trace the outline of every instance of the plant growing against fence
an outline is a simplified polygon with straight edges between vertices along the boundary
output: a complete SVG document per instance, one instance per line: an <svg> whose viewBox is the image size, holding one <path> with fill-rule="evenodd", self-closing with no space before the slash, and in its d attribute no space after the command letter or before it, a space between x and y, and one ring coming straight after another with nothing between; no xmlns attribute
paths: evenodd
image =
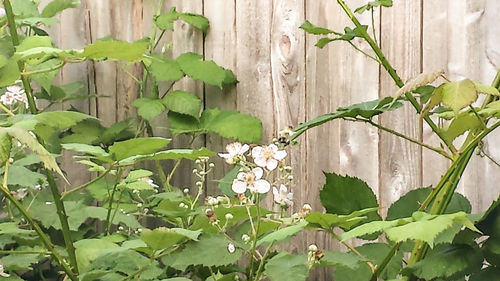
<svg viewBox="0 0 500 281"><path fill-rule="evenodd" d="M258 119L235 111L202 108L203 101L192 93L173 89L175 82L186 76L220 88L237 82L233 73L193 53L186 53L172 59L158 49L162 37L173 28L174 21L183 20L204 34L209 26L208 20L200 15L176 11L161 13L163 1L158 1L152 36L132 43L106 38L88 45L82 50L63 50L55 47L43 27L54 23L53 16L67 8L75 7L77 1L54 0L40 11L34 0L3 0L6 14L1 20L0 86L7 88L1 97L0 146L2 206L0 213L0 280L53 280L59 278L76 280L305 280L313 267L335 267L335 280L466 280L493 280L499 276L498 200L483 214L471 215L469 201L454 191L473 152L481 149L481 141L498 126L500 74L490 87L470 80L446 81L437 87L429 85L444 75L440 72L421 75L404 84L384 56L377 43L343 1L338 2L355 25L354 29L346 27L343 33L305 23L301 26L306 32L326 36L318 41L319 48L339 39L349 43L356 37L366 40L376 55L365 53L385 68L400 88L394 96L341 108L300 125L293 131L285 130L270 144L254 145L261 142L261 124ZM286 165L287 149L305 130L335 119L368 123L438 153L451 161L450 168L435 187L416 189L403 196L391 206L385 219L381 218L376 197L366 183L356 178L328 173L319 197L327 213L311 210L310 205L294 206L290 186L293 179L293 169ZM102 126L97 118L75 111L46 111L37 107L36 99L47 100L49 105L82 97L79 84L56 85L51 82L63 66L87 61L117 61L139 86L138 98L132 103L141 118L124 120L108 127ZM209 158L216 154L206 148L167 148L171 139L156 136L152 120L166 118L172 135L187 134L193 138L209 132L240 141L231 143L218 156L234 167L219 183L221 194L203 198L207 175L216 168ZM434 147L378 124L372 117L400 108L404 103L410 103L442 141L442 146ZM276 247L301 231L323 231L348 248L349 252L329 251L317 247L312 240L306 253L291 254ZM63 149L77 152L75 159L97 175L91 182L62 191L55 178L65 179L56 159ZM173 186L170 181L181 160L194 161L193 177L197 179L193 187L185 189ZM355 11L367 12L378 6L391 6L392 1L373 1ZM140 63L145 68L141 78L127 72L127 64ZM377 241L354 248L348 241L354 237ZM277 210L266 210L261 201L269 194L277 206ZM434 116L449 120L448 127L440 127L433 122ZM456 147L456 137L468 133L460 147ZM487 97L480 107L474 103L481 94ZM162 166L165 161L173 161L166 174ZM147 169L154 164L154 172Z"/></svg>

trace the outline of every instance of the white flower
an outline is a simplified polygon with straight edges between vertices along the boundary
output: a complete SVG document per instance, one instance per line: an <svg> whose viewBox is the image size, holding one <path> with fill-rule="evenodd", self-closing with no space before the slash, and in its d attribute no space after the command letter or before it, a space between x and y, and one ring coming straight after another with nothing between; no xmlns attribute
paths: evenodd
<svg viewBox="0 0 500 281"><path fill-rule="evenodd" d="M246 234L243 234L241 238L242 238L242 240L246 243L250 240L250 236Z"/></svg>
<svg viewBox="0 0 500 281"><path fill-rule="evenodd" d="M272 144L263 147L259 146L252 148L252 156L254 159L255 164L261 167L265 167L269 170L274 170L277 166L279 161L285 158L287 154L285 150L278 150L278 146Z"/></svg>
<svg viewBox="0 0 500 281"><path fill-rule="evenodd" d="M154 188L158 188L159 186L154 183L153 180L148 177L142 177L144 178L139 178L138 181L144 181L150 185Z"/></svg>
<svg viewBox="0 0 500 281"><path fill-rule="evenodd" d="M4 269L2 264L0 264L0 276L5 277L10 277L10 275L4 272Z"/></svg>
<svg viewBox="0 0 500 281"><path fill-rule="evenodd" d="M244 193L248 189L253 193L267 193L270 189L270 183L265 180L261 179L263 174L263 170L261 168L257 167L248 172L241 172L237 175L237 179L234 180L232 186L232 190L236 193L240 194Z"/></svg>
<svg viewBox="0 0 500 281"><path fill-rule="evenodd" d="M27 189L25 188L20 188L16 191L11 191L11 193L16 199L20 201L20 200L24 199L24 198L27 194Z"/></svg>
<svg viewBox="0 0 500 281"><path fill-rule="evenodd" d="M6 105L11 105L15 102L20 102L24 103L27 108L28 106L28 101L25 92L25 90L19 86L15 85L14 85L7 87L7 91L0 97L0 102L1 102Z"/></svg>
<svg viewBox="0 0 500 281"><path fill-rule="evenodd" d="M225 159L226 163L231 164L235 164L238 160L239 157L249 150L249 146L246 144L242 145L242 144L238 142L234 142L229 144L226 146L227 153L219 153L218 155L223 158Z"/></svg>
<svg viewBox="0 0 500 281"><path fill-rule="evenodd" d="M230 243L229 243L227 247L227 248L230 253L234 253L235 252L235 248L234 244Z"/></svg>
<svg viewBox="0 0 500 281"><path fill-rule="evenodd" d="M279 204L283 206L291 206L293 203L293 193L289 192L288 191L285 185L281 184L280 187L279 192L277 188L273 186L273 191L274 201Z"/></svg>

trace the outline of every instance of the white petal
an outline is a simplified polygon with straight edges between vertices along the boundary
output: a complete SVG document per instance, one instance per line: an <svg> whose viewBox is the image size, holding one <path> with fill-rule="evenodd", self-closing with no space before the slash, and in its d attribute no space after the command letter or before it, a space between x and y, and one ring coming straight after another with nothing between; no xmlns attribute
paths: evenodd
<svg viewBox="0 0 500 281"><path fill-rule="evenodd" d="M278 147L274 144L270 144L269 146L268 144L268 148L269 148L275 153L278 151Z"/></svg>
<svg viewBox="0 0 500 281"><path fill-rule="evenodd" d="M246 183L235 179L233 182L232 186L232 190L236 193L240 194L245 192L247 188L247 187Z"/></svg>
<svg viewBox="0 0 500 281"><path fill-rule="evenodd" d="M277 188L274 186L272 187L273 191L273 195L275 199L276 198L279 197L279 193Z"/></svg>
<svg viewBox="0 0 500 281"><path fill-rule="evenodd" d="M231 156L229 153L218 153L218 156L222 158L226 158L225 159L232 157Z"/></svg>
<svg viewBox="0 0 500 281"><path fill-rule="evenodd" d="M246 173L242 172L241 172L237 174L237 179L243 181L245 177Z"/></svg>
<svg viewBox="0 0 500 281"><path fill-rule="evenodd" d="M280 187L280 191L279 189L280 193L285 193L283 194L287 193L287 189L285 185L281 184Z"/></svg>
<svg viewBox="0 0 500 281"><path fill-rule="evenodd" d="M266 168L271 171L275 169L277 167L278 163L278 161L274 159L269 159L267 162Z"/></svg>
<svg viewBox="0 0 500 281"><path fill-rule="evenodd" d="M280 160L284 159L287 155L287 152L284 150L280 150L275 152L274 157L276 160Z"/></svg>
<svg viewBox="0 0 500 281"><path fill-rule="evenodd" d="M253 174L254 172L255 178L255 179L259 179L261 178L263 174L263 170L261 168L257 167L257 168L252 169Z"/></svg>
<svg viewBox="0 0 500 281"><path fill-rule="evenodd" d="M252 157L255 158L259 158L261 156L262 152L262 147L258 146L257 146L253 148L252 151Z"/></svg>
<svg viewBox="0 0 500 281"><path fill-rule="evenodd" d="M226 146L226 150L230 153L229 154L233 155L237 155L241 148L241 144L238 142L234 142L229 144Z"/></svg>
<svg viewBox="0 0 500 281"><path fill-rule="evenodd" d="M249 150L249 145L247 144L245 144L240 148L239 153L239 154L243 154Z"/></svg>
<svg viewBox="0 0 500 281"><path fill-rule="evenodd" d="M256 157L258 158L254 158L254 160L255 164L261 167L266 167L267 163L266 159L262 157Z"/></svg>
<svg viewBox="0 0 500 281"><path fill-rule="evenodd" d="M265 180L258 180L254 182L254 186L257 192L260 193L267 193L270 189L270 183Z"/></svg>

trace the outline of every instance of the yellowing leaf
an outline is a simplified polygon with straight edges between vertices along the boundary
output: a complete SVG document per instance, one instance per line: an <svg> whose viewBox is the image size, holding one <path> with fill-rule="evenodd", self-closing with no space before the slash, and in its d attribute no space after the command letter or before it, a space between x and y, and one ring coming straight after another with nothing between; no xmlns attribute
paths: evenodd
<svg viewBox="0 0 500 281"><path fill-rule="evenodd" d="M443 104L448 106L457 114L459 110L465 107L470 105L475 102L478 96L476 88L474 84L471 80L466 79L461 81L455 82L449 82L444 84L442 90L443 95L442 100Z"/></svg>
<svg viewBox="0 0 500 281"><path fill-rule="evenodd" d="M395 99L404 94L407 93L411 92L421 86L423 86L432 83L444 73L443 71L437 71L439 72L429 73L422 73L413 78L406 82L404 86L402 87L395 93L394 98Z"/></svg>

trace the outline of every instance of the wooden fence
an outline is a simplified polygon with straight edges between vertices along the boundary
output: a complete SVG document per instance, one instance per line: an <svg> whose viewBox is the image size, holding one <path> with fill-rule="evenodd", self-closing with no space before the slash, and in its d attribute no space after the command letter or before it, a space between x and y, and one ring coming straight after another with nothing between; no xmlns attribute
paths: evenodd
<svg viewBox="0 0 500 281"><path fill-rule="evenodd" d="M338 30L352 25L334 0L165 0L165 10L174 5L178 10L204 14L210 21L210 31L204 36L186 24L177 21L173 34L166 36L165 42L173 41L172 56L188 51L197 52L234 71L239 81L236 87L224 91L185 79L178 86L204 97L206 106L233 109L260 117L264 126L264 142L269 141L279 129L311 119L321 114L335 111L340 106L392 95L398 88L382 68L344 42L331 43L322 50L315 47L316 37L307 35L297 27L307 19L316 24ZM450 79L470 78L489 84L500 65L500 31L499 27L500 2L495 0L395 0L392 8L377 9L374 18L377 37L387 57L404 81L422 72L444 71ZM320 211L318 193L324 181L323 170L360 177L372 187L385 211L394 200L409 190L436 183L450 163L440 156L366 125L335 121L308 131L299 139L300 144L291 151L295 180L292 188L297 208L307 202ZM60 48L78 48L99 38L110 35L116 38L131 41L150 35L154 7L157 1L147 0L82 0L81 7L62 13L60 23L51 30ZM61 82L86 81L90 93L109 94L111 98L71 103L77 108L96 115L108 124L136 114L130 103L137 95L138 85L113 63L91 63L66 67L60 77ZM475 156L468 168L458 190L470 199L475 211L483 211L499 193L500 169L487 159ZM425 141L437 142L410 107L381 116L378 120L383 125ZM290 247L304 250L309 243L330 244L328 238L320 234L304 234ZM489 137L483 146L486 152L500 161L500 146L496 141L500 133ZM210 135L196 143L221 152L225 143L218 137ZM183 187L190 183L190 166L184 165L181 176L176 179L176 185ZM80 168L67 169L74 184L88 180ZM356 39L353 44L369 53L369 45ZM220 162L216 177L220 177L229 169ZM367 1L346 1L352 9ZM361 15L362 23L370 24L370 13ZM142 70L136 66L130 71L139 76ZM207 195L215 193L215 185L210 185ZM156 123L165 127L165 120ZM65 162L69 162L70 155L65 155ZM182 140L174 145L182 146Z"/></svg>

